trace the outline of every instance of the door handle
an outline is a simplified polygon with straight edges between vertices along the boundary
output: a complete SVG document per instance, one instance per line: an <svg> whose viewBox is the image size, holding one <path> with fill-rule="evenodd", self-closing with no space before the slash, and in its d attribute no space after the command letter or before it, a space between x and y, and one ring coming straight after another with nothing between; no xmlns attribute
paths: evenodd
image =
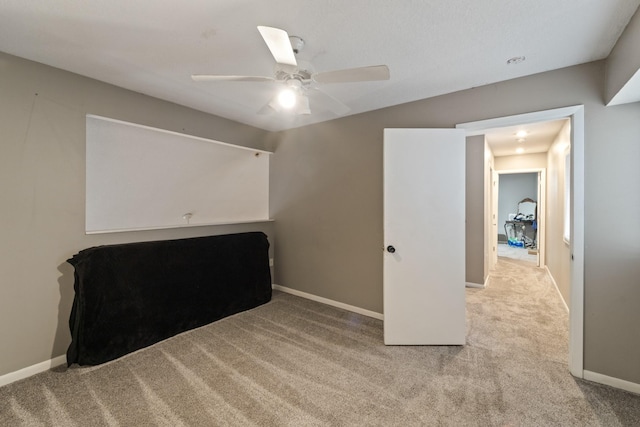
<svg viewBox="0 0 640 427"><path fill-rule="evenodd" d="M390 253L395 253L396 250L394 246L390 245L388 246L387 246L386 250Z"/></svg>

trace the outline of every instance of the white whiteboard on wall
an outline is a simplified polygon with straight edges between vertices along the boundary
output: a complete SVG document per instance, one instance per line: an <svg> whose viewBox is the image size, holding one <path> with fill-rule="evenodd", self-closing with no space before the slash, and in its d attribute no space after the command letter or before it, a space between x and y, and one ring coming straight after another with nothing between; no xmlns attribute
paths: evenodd
<svg viewBox="0 0 640 427"><path fill-rule="evenodd" d="M218 224L269 221L269 152L125 122L87 114L86 119L86 233L97 233Z"/></svg>

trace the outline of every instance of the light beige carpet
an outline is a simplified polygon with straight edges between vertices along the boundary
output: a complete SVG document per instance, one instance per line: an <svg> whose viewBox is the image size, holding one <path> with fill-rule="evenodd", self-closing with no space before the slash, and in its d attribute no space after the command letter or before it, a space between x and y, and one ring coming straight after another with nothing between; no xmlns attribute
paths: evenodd
<svg viewBox="0 0 640 427"><path fill-rule="evenodd" d="M467 289L468 340L466 346L387 347L382 344L383 322L278 292L270 303L173 338L101 366L61 368L0 388L0 426L425 426L640 426L640 396L574 379L567 370L567 316L545 272L520 261L502 260L487 289Z"/></svg>

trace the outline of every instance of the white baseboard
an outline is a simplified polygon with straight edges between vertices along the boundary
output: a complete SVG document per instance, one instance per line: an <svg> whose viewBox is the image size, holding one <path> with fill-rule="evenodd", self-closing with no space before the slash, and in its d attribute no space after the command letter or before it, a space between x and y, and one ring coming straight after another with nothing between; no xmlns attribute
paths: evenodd
<svg viewBox="0 0 640 427"><path fill-rule="evenodd" d="M466 287L473 288L477 288L484 289L488 286L489 278L490 277L488 274L487 276L484 283L482 284L475 283L471 282L466 282L465 285Z"/></svg>
<svg viewBox="0 0 640 427"><path fill-rule="evenodd" d="M583 374L583 378L586 380L606 385L640 395L640 384L634 383L624 380L589 371L584 369Z"/></svg>
<svg viewBox="0 0 640 427"><path fill-rule="evenodd" d="M465 285L465 287L472 288L479 288L484 289L485 287L485 285L483 284L474 283L470 282L466 282Z"/></svg>
<svg viewBox="0 0 640 427"><path fill-rule="evenodd" d="M62 355L46 361L0 376L0 387L29 377L66 363L66 355ZM383 320L383 314L364 309L335 301L297 290L273 284L273 289L325 304L363 315L377 319Z"/></svg>
<svg viewBox="0 0 640 427"><path fill-rule="evenodd" d="M0 376L0 386L7 385L16 381L24 379L34 375L48 370L66 363L66 355L62 355L51 359L4 375Z"/></svg>
<svg viewBox="0 0 640 427"><path fill-rule="evenodd" d="M304 292L279 285L273 284L272 288L280 291L304 298L349 311L380 320L383 320L383 314L339 302Z"/></svg>
<svg viewBox="0 0 640 427"><path fill-rule="evenodd" d="M544 266L544 267L554 286L566 310L568 314L570 312L569 308L565 300L560 291L556 281L555 280L547 265Z"/></svg>

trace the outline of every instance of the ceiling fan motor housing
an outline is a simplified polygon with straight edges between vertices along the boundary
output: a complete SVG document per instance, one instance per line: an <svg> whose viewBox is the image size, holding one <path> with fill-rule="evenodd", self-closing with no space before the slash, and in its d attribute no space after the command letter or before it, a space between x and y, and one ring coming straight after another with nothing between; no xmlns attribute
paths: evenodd
<svg viewBox="0 0 640 427"><path fill-rule="evenodd" d="M282 64L278 64L275 74L276 80L284 81L293 80L298 80L302 82L306 82L311 80L312 73L308 70L300 69L296 67L291 67L287 66L283 67Z"/></svg>
<svg viewBox="0 0 640 427"><path fill-rule="evenodd" d="M305 43L303 39L297 36L289 36L289 40L290 40L293 51L296 55L303 49Z"/></svg>

